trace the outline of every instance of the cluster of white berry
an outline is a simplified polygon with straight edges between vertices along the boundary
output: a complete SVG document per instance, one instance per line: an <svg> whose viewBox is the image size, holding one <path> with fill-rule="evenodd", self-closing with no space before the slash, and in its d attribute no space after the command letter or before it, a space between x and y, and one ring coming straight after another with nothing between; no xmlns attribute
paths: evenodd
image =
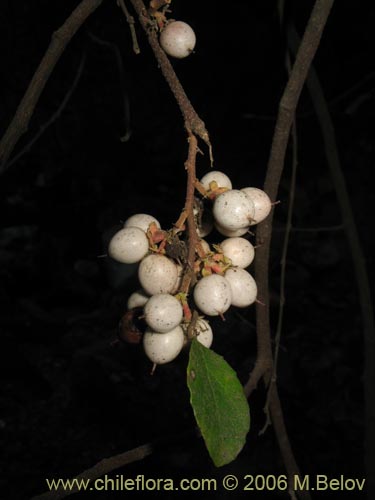
<svg viewBox="0 0 375 500"><path fill-rule="evenodd" d="M198 237L193 269L187 263L187 245L183 238L185 226L181 227L176 226L168 231L162 230L159 223L152 215L136 214L127 219L123 228L116 233L110 241L108 253L113 259L126 264L139 262L138 277L142 289L130 295L127 305L129 311L137 311L137 318L141 318L146 324L146 330L136 337L139 342L142 337L145 353L154 364L164 364L174 359L180 352L185 344L193 337L209 348L213 338L212 330L206 318L193 312L197 310L207 316L223 316L231 305L242 308L251 305L257 298L257 288L254 278L245 270L254 259L254 246L243 236L251 226L265 219L271 210L271 202L265 191L250 186L240 190L233 189L230 179L223 172L211 171L197 183L197 189L204 195L204 199L212 202L211 224L197 209L195 213ZM218 244L209 244L202 238L212 230L214 225L219 233L228 237ZM184 278L189 273L188 290L181 289Z"/></svg>

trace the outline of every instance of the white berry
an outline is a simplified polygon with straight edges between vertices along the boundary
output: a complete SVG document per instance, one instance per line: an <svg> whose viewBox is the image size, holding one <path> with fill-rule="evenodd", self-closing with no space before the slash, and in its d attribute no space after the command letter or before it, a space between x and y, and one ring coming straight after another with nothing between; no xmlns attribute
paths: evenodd
<svg viewBox="0 0 375 500"><path fill-rule="evenodd" d="M141 285L147 294L152 295L159 293L171 293L176 283L178 276L178 270L176 265L172 260L165 256L157 254L150 254L141 261L138 271L138 277Z"/></svg>
<svg viewBox="0 0 375 500"><path fill-rule="evenodd" d="M251 199L254 205L255 210L253 220L250 225L254 225L264 220L268 216L270 212L272 207L272 203L270 199L266 193L262 190L258 188L252 187L247 187L240 190L243 192Z"/></svg>
<svg viewBox="0 0 375 500"><path fill-rule="evenodd" d="M147 329L143 337L143 347L148 358L155 364L164 364L169 362L176 358L182 349L185 337L181 327L179 326L166 333L159 333L148 330Z"/></svg>
<svg viewBox="0 0 375 500"><path fill-rule="evenodd" d="M246 194L239 190L228 190L218 196L215 200L213 207L213 214L216 221L219 225L225 229L232 230L243 229L249 226L254 216L254 205L250 198Z"/></svg>
<svg viewBox="0 0 375 500"><path fill-rule="evenodd" d="M232 294L232 305L239 307L246 307L252 304L256 300L257 294L257 288L256 283L254 279L248 272L241 268L231 268L226 271L225 275L225 279L229 282L231 288Z"/></svg>
<svg viewBox="0 0 375 500"><path fill-rule="evenodd" d="M150 224L154 222L159 229L160 229L160 224L156 218L148 214L139 213L141 214L136 214L130 217L125 221L124 226L125 227L137 227L141 229L146 233Z"/></svg>
<svg viewBox="0 0 375 500"><path fill-rule="evenodd" d="M218 171L210 171L210 172L203 176L200 182L206 190L210 190L210 183L214 181L217 185L218 187L223 188L232 189L232 184L230 179L227 175L222 172Z"/></svg>
<svg viewBox="0 0 375 500"><path fill-rule="evenodd" d="M194 300L198 308L205 314L209 316L217 316L223 314L230 306L232 297L230 284L224 277L216 274L203 277L196 285L194 289Z"/></svg>
<svg viewBox="0 0 375 500"><path fill-rule="evenodd" d="M239 237L244 235L249 231L249 227L247 227L240 229L235 230L231 230L224 228L217 223L216 222L215 226L218 232L225 236L230 237Z"/></svg>
<svg viewBox="0 0 375 500"><path fill-rule="evenodd" d="M239 237L234 237L226 239L219 244L223 252L223 254L231 260L233 266L237 267L244 268L248 267L252 262L255 254L253 245L247 240L243 238Z"/></svg>
<svg viewBox="0 0 375 500"><path fill-rule="evenodd" d="M137 291L132 293L129 297L127 303L127 307L129 310L138 307L142 307L146 304L150 297L142 290L141 289Z"/></svg>
<svg viewBox="0 0 375 500"><path fill-rule="evenodd" d="M176 58L184 58L193 52L196 42L196 37L194 31L187 23L180 21L174 21L169 23L168 23L161 33L160 38L160 43L165 52L169 55Z"/></svg>
<svg viewBox="0 0 375 500"><path fill-rule="evenodd" d="M144 307L144 312L145 320L149 327L156 332L165 333L172 330L182 322L183 312L181 304L175 297L169 294L161 293L152 296L148 301Z"/></svg>
<svg viewBox="0 0 375 500"><path fill-rule="evenodd" d="M130 264L138 262L146 255L149 249L149 243L146 234L140 229L136 227L131 227L127 228L124 228L118 231L112 238L109 244L108 255L117 261L123 263Z"/></svg>
<svg viewBox="0 0 375 500"><path fill-rule="evenodd" d="M195 330L196 337L199 342L203 345L209 349L211 345L213 340L213 333L211 327L206 319L199 318L196 325Z"/></svg>

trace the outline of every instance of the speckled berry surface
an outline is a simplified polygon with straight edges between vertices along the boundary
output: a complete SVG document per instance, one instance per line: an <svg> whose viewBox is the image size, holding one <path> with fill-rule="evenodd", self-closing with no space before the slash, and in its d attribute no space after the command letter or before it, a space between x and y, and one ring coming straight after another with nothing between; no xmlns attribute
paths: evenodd
<svg viewBox="0 0 375 500"><path fill-rule="evenodd" d="M146 331L143 338L143 345L145 353L152 362L156 364L164 364L169 362L176 358L180 352L184 344L184 335L182 327L178 326L172 330L166 333L156 333L150 330Z"/></svg>
<svg viewBox="0 0 375 500"><path fill-rule="evenodd" d="M168 24L161 33L160 38L160 43L165 52L170 56L181 59L187 57L193 52L196 42L196 37L194 31L187 23L180 21L173 21Z"/></svg>
<svg viewBox="0 0 375 500"><path fill-rule="evenodd" d="M217 197L214 202L213 209L213 215L215 220L221 227L232 231L235 230L243 229L249 226L254 216L254 206L251 200L246 195L246 194L239 190L228 190Z"/></svg>
<svg viewBox="0 0 375 500"><path fill-rule="evenodd" d="M256 300L257 294L257 287L256 283L254 279L246 270L239 268L231 268L226 271L225 276L230 285L232 293L232 305L240 308L246 307L252 304Z"/></svg>
<svg viewBox="0 0 375 500"><path fill-rule="evenodd" d="M125 221L124 226L125 227L137 227L141 229L146 233L151 223L155 223L158 228L160 228L160 224L158 220L154 217L153 216L148 214L139 213L132 216L131 216Z"/></svg>
<svg viewBox="0 0 375 500"><path fill-rule="evenodd" d="M150 254L141 261L138 271L138 275L141 286L150 296L158 293L170 293L175 287L178 276L178 270L176 264L170 259L162 255Z"/></svg>
<svg viewBox="0 0 375 500"><path fill-rule="evenodd" d="M229 282L222 276L215 274L208 276L201 279L194 288L194 300L198 308L205 314L212 316L217 316L227 311L231 304L232 295Z"/></svg>
<svg viewBox="0 0 375 500"><path fill-rule="evenodd" d="M252 262L255 254L254 247L249 241L244 238L238 237L234 237L232 238L228 238L221 242L220 246L225 256L229 258L233 266L238 267L245 268L249 266Z"/></svg>
<svg viewBox="0 0 375 500"><path fill-rule="evenodd" d="M262 190L258 188L254 187L246 187L240 190L245 193L252 201L254 205L254 213L253 220L250 225L254 225L264 220L269 214L271 210L272 206L271 200L266 193Z"/></svg>
<svg viewBox="0 0 375 500"><path fill-rule="evenodd" d="M179 301L174 296L163 293L154 295L148 300L144 307L144 314L146 322L151 329L157 332L164 333L171 331L181 322L183 315L182 307Z"/></svg>
<svg viewBox="0 0 375 500"><path fill-rule="evenodd" d="M127 264L137 263L147 254L149 246L148 240L144 232L140 229L136 227L131 227L127 228L124 228L117 232L112 238L109 244L108 251L108 255L119 262Z"/></svg>

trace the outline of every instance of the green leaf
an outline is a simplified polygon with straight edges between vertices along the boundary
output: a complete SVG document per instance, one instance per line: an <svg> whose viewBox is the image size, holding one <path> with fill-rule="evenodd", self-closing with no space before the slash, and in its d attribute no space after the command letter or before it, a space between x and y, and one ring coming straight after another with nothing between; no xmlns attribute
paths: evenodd
<svg viewBox="0 0 375 500"><path fill-rule="evenodd" d="M235 459L243 447L250 427L250 415L248 403L244 393L243 388L234 371L223 358L194 339L191 344L187 374L187 382L190 392L190 400L198 424L210 455L214 463L218 467L225 465Z"/></svg>

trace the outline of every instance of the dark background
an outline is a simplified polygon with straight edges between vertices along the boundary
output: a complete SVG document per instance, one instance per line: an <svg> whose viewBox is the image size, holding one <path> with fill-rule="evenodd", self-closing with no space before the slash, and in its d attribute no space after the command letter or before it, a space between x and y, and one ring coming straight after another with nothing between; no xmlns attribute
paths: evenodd
<svg viewBox="0 0 375 500"><path fill-rule="evenodd" d="M133 55L127 23L114 1L107 0L88 20L65 50L41 97L27 132L13 154L21 152L60 106L71 86L84 56L84 67L76 89L57 119L0 179L0 356L1 390L0 401L1 499L24 499L46 490L45 478L71 477L106 457L162 437L153 456L112 473L134 478L138 473L151 477L221 477L227 474L284 474L284 469L271 428L261 436L265 395L261 386L251 398L252 427L247 444L236 462L217 470L212 464L201 440L194 435L194 421L185 384L186 355L156 371L154 377L140 346L112 343L129 294L137 288L135 266L121 266L99 256L105 254L108 240L128 216L138 212L152 213L166 229L176 220L184 204L186 139L180 112L160 72L141 30L137 27L142 54ZM327 228L331 230L292 231L288 256L285 317L281 345L278 383L291 443L303 474L362 478L365 474L363 462L363 340L358 294L351 257L324 152L321 134L307 92L303 92L297 113L299 162L293 223L296 228ZM192 102L209 129L214 149L215 168L229 174L236 188L263 184L277 108L286 81L284 36L280 31L275 1L185 2L174 0L172 17L189 22L198 35L195 55L172 63ZM374 268L371 212L375 201L370 177L374 162L374 70L373 57L375 8L354 7L352 2L340 1L333 8L315 63L334 122L341 161L370 277ZM74 8L77 1L2 1L0 8L1 93L0 134L6 129L52 35ZM235 368L242 383L246 381L256 356L254 309L229 311L224 322L212 320L215 336L213 347ZM289 151L276 208L270 278L273 328L276 324L279 297L280 257L286 218L291 164ZM313 2L287 1L287 13L302 34ZM197 166L199 177L210 168L205 144ZM253 492L253 498L287 498L286 493ZM208 497L242 496L221 490ZM121 54L122 70L117 63L113 45ZM120 142L120 137L131 130L129 142ZM159 494L163 498L175 498L176 492ZM347 498L360 498L359 492L348 494Z"/></svg>

